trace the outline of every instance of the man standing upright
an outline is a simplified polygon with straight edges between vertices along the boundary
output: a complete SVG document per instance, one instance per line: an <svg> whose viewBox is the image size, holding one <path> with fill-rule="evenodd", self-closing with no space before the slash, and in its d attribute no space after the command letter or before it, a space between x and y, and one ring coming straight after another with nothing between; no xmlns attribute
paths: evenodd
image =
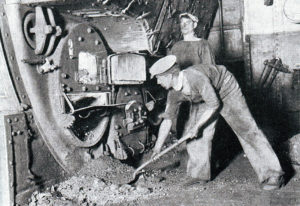
<svg viewBox="0 0 300 206"><path fill-rule="evenodd" d="M189 156L187 167L187 173L190 178L186 181L186 185L209 181L211 178L211 168L210 163L212 143L212 137L211 133L215 131L215 124L212 124L220 113L225 120L236 134L242 146L244 151L256 173L263 189L268 190L278 189L281 185L283 180L283 172L278 159L271 146L263 133L258 127L249 110L239 86L233 75L223 66L217 66L209 64L200 64L191 66L181 71L176 63L176 56L170 55L157 61L150 69L151 77L157 77L157 83L166 89L171 91L168 95L166 108L163 117L164 119L160 127L157 141L153 151L153 158L160 151L170 131L173 122L177 117L181 103L187 101L191 103L190 115L182 136L188 136L194 138L187 143L187 149ZM197 137L201 129L202 135Z"/></svg>
<svg viewBox="0 0 300 206"><path fill-rule="evenodd" d="M215 57L214 53L207 40L197 37L195 30L199 21L197 17L189 13L183 13L179 15L180 26L180 30L183 37L183 40L176 42L169 53L177 57L177 63L180 67L181 70L193 65L198 64L215 64Z"/></svg>

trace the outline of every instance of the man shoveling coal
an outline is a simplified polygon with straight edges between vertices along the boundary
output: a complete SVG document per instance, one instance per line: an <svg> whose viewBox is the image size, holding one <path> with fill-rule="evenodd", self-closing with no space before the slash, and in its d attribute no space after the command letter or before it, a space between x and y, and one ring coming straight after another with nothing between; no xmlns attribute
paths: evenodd
<svg viewBox="0 0 300 206"><path fill-rule="evenodd" d="M198 183L205 183L211 180L211 161L212 137L211 133L215 131L216 119L220 113L235 133L243 149L258 177L259 182L264 190L272 190L280 188L283 183L283 172L278 159L270 144L264 134L258 127L248 108L245 99L235 78L224 66L207 64L200 64L191 66L181 71L176 63L176 56L170 55L159 60L150 67L151 78L156 77L157 83L169 91L168 94L166 107L162 122L159 129L158 139L153 150L152 158L155 158L161 151L161 149L172 127L172 121L176 120L178 115L181 103L186 101L190 102L190 113L183 132L182 138L189 138L186 145L189 157L187 165L187 173L188 177L184 184L186 186L192 185Z"/></svg>

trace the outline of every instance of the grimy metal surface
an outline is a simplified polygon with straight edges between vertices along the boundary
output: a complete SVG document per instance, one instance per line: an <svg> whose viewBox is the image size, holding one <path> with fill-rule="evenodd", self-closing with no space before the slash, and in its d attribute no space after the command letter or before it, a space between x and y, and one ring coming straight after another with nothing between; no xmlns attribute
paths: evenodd
<svg viewBox="0 0 300 206"><path fill-rule="evenodd" d="M40 187L44 187L50 184L52 184L62 179L65 175L62 169L53 158L47 147L45 146L43 141L39 136L39 132L36 127L33 116L30 112L7 115L5 117L5 126L7 137L6 143L8 143L7 151L9 170L10 196L11 202L21 205L28 203L28 199L33 191L38 189Z"/></svg>
<svg viewBox="0 0 300 206"><path fill-rule="evenodd" d="M74 1L19 1L7 0L1 9L1 36L9 71L22 111L14 116L8 116L6 120L8 147L11 188L11 204L17 203L23 205L30 192L38 187L57 181L65 176L64 172L73 173L77 171L93 157L100 157L104 151L113 153L117 159L123 159L112 151L116 141L121 141L129 155L140 155L153 143L149 136L147 116L149 112L145 106L150 90L154 89L154 94L150 95L155 100L156 90L148 79L148 67L158 56L164 55L169 47L180 38L178 14L187 11L197 14L201 20L196 32L201 36L205 36L217 6L216 1L187 1L182 0L166 1L119 1ZM82 97L89 99L94 98L111 106L120 103L125 104L125 107L116 107L110 110L89 111L70 114L65 97L70 98L73 103ZM124 74L126 68L122 68L124 76L115 67L112 74L108 64L110 60L109 55L122 55L122 61L143 62L139 69L140 74L132 75ZM94 76L89 74L81 75L87 71L92 72L102 70L104 75L97 79L87 79ZM126 63L131 72L134 67L130 63ZM95 64L86 64L87 60L93 60ZM114 81L107 81L116 76L118 78ZM157 16L164 16L160 21ZM15 117L19 120L14 122ZM78 102L76 106L81 107ZM159 31L154 30L159 27Z"/></svg>
<svg viewBox="0 0 300 206"><path fill-rule="evenodd" d="M11 37L14 50L16 56L13 62L18 63L20 76L19 79L23 80L24 87L31 102L31 106L39 128L44 139L50 150L56 159L64 169L70 172L75 171L80 168L85 161L87 150L73 144L77 139L70 130L64 127L64 122L71 123L73 118L69 115L64 113L61 102L61 84L65 84L62 75L68 56L63 56L67 54L66 49L68 46L67 40L72 39L72 32L78 24L85 22L88 25L95 23L100 33L99 39L100 43L98 52L101 53L101 47L105 49L110 53L124 51L130 52L135 48L124 43L124 38L130 42L141 33L147 38L146 30L141 29L142 25L134 18L128 16L118 17L114 15L107 17L107 13L103 18L101 15L94 18L88 17L83 19L81 15L91 14L84 10L78 15L78 10L74 11L71 15L66 15L64 10L61 15L54 15L59 20L56 26L60 26L64 35L59 40L53 54L46 58L42 56L36 56L30 47L26 42L23 35L23 24L22 20L25 15L30 12L34 12L31 7L24 6L17 4L9 4L5 6L8 25L14 25L9 28L10 32L16 34ZM40 65L30 65L24 60L41 58L48 61L43 66L53 67L54 71L44 74L39 74L36 70ZM77 45L84 51L98 48L90 45L91 43L87 44L90 35L96 35L96 33L87 34L83 36L73 40L75 49ZM182 2L178 1L173 1L168 7L174 11L178 9L188 9L188 6L183 6ZM168 10L168 20L175 20L172 15L172 10ZM163 30L161 35L162 41L166 35L170 30ZM128 47L117 47L111 42L115 42ZM195 9L197 4L191 4L189 9ZM146 46L134 49L147 50ZM90 89L88 85L83 85L86 91ZM77 90L74 86L67 88ZM37 16L41 16L40 12ZM153 6L156 3L152 2ZM107 46L105 48L101 45ZM66 73L64 75L71 75ZM65 83L68 85L72 83Z"/></svg>
<svg viewBox="0 0 300 206"><path fill-rule="evenodd" d="M22 9L20 5L14 4L16 5L6 5L5 10L7 17L8 24L11 25L9 29L11 34L12 33L16 34L11 36L16 58L15 60L19 65L19 71L29 98L31 100L33 112L40 130L40 132L53 155L63 168L67 171L73 171L79 168L83 161L79 154L83 152L81 149L76 150L72 145L68 145L65 139L59 137L64 136L63 131L58 130L59 126L55 124L54 118L49 104L48 103L51 97L47 91L47 76L42 76L35 71L34 67L31 66L22 62L23 59L30 59L30 51L23 36L22 25ZM59 71L52 72L53 75Z"/></svg>

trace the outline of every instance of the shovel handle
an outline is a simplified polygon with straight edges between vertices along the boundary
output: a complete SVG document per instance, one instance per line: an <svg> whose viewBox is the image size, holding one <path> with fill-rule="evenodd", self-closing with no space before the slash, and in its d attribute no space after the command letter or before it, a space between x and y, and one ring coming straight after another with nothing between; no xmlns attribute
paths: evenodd
<svg viewBox="0 0 300 206"><path fill-rule="evenodd" d="M151 163L157 160L162 156L172 150L176 147L181 144L187 140L191 138L192 137L186 136L188 137L184 137L178 140L179 141L175 143L170 146L161 152L159 153L154 157L144 163L134 171L133 175L133 179L135 179L137 174L138 174L138 172Z"/></svg>

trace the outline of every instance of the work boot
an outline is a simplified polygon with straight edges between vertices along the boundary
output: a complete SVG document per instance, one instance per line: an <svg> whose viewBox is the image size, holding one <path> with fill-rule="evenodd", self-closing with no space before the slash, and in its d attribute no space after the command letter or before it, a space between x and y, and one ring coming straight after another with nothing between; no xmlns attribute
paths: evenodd
<svg viewBox="0 0 300 206"><path fill-rule="evenodd" d="M269 191L279 189L284 183L284 179L281 175L280 177L271 177L267 179L267 180L263 182L261 186L263 190L265 190Z"/></svg>
<svg viewBox="0 0 300 206"><path fill-rule="evenodd" d="M183 182L183 186L185 187L189 187L197 184L202 185L206 184L208 181L209 180L202 180L204 179L196 178L189 177Z"/></svg>

